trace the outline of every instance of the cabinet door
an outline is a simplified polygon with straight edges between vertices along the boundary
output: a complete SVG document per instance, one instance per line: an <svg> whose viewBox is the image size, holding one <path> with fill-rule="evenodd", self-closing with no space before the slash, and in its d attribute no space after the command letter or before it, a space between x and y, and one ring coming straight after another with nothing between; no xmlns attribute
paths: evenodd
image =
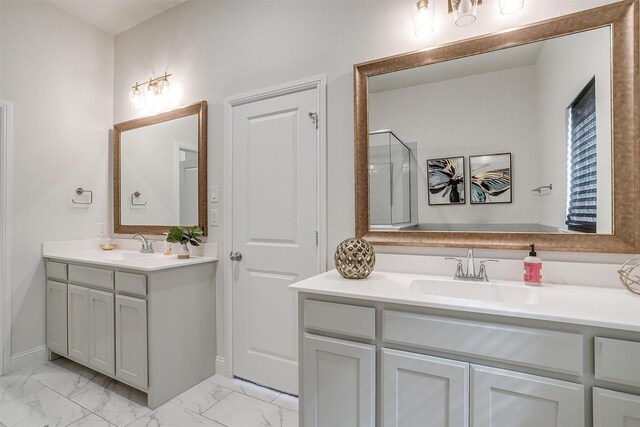
<svg viewBox="0 0 640 427"><path fill-rule="evenodd" d="M90 320L89 325L89 362L90 366L111 376L115 374L114 351L114 294L107 292L95 290L90 290L89 295L89 316Z"/></svg>
<svg viewBox="0 0 640 427"><path fill-rule="evenodd" d="M54 281L48 280L46 285L47 293L47 345L50 350L62 355L67 355L67 284Z"/></svg>
<svg viewBox="0 0 640 427"><path fill-rule="evenodd" d="M84 287L73 285L68 285L68 356L76 360L85 364L89 362L89 289Z"/></svg>
<svg viewBox="0 0 640 427"><path fill-rule="evenodd" d="M428 425L432 427L467 427L468 423L469 367L467 363L389 349L382 349L382 427L397 427L425 426L425 420L429 420Z"/></svg>
<svg viewBox="0 0 640 427"><path fill-rule="evenodd" d="M362 427L375 426L375 346L313 335L305 333L303 345L303 414L305 427Z"/></svg>
<svg viewBox="0 0 640 427"><path fill-rule="evenodd" d="M471 426L481 427L584 427L584 386L568 382L493 368L471 365Z"/></svg>
<svg viewBox="0 0 640 427"><path fill-rule="evenodd" d="M147 325L146 300L116 294L115 300L116 330L116 377L133 386L141 388L147 388Z"/></svg>
<svg viewBox="0 0 640 427"><path fill-rule="evenodd" d="M640 427L640 396L607 390L593 387L593 408L594 414L593 427Z"/></svg>

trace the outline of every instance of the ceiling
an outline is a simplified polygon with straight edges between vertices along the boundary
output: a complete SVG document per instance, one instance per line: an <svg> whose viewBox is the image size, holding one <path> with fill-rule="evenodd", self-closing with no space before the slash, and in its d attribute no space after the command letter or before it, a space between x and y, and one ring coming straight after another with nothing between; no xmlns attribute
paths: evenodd
<svg viewBox="0 0 640 427"><path fill-rule="evenodd" d="M187 0L45 0L51 4L73 16L98 28L112 35L116 35L129 29L157 15L182 3Z"/></svg>

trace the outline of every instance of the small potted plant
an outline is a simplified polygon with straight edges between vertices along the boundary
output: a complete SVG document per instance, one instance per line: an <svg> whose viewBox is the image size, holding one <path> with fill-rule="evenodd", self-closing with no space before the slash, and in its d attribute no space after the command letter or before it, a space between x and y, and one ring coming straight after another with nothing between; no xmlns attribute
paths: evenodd
<svg viewBox="0 0 640 427"><path fill-rule="evenodd" d="M171 226L166 240L171 243L180 243L181 245L178 251L178 259L186 259L190 257L189 249L187 245L189 243L194 246L199 246L201 242L201 236L203 235L203 231L197 226L189 227Z"/></svg>

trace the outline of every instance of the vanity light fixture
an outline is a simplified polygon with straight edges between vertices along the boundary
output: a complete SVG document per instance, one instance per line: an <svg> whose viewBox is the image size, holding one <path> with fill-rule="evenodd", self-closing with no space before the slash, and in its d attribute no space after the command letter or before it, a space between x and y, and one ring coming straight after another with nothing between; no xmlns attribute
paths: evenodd
<svg viewBox="0 0 640 427"><path fill-rule="evenodd" d="M416 36L424 36L434 31L434 0L418 0L412 10L412 19ZM475 22L477 15L477 7L483 4L483 0L446 0L449 13L453 14L455 24L460 27L467 26ZM499 0L499 6L501 13L505 15L514 13L521 9L524 5L524 0Z"/></svg>
<svg viewBox="0 0 640 427"><path fill-rule="evenodd" d="M143 110L158 111L166 108L172 105L173 101L173 94L170 83L168 78L172 75L165 72L163 76L154 79L150 77L148 82L141 84L136 82L129 94L131 108L138 111ZM146 84L146 91L144 88Z"/></svg>

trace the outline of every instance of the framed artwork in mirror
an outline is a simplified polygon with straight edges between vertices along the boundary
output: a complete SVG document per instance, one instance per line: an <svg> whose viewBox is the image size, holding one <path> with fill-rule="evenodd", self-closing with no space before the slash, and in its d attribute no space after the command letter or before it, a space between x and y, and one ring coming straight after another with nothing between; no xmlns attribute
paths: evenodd
<svg viewBox="0 0 640 427"><path fill-rule="evenodd" d="M465 204L465 180L464 157L460 156L427 160L428 205L456 205Z"/></svg>
<svg viewBox="0 0 640 427"><path fill-rule="evenodd" d="M469 158L470 192L470 204L487 204L512 203L512 176L511 153L496 154L471 156Z"/></svg>

